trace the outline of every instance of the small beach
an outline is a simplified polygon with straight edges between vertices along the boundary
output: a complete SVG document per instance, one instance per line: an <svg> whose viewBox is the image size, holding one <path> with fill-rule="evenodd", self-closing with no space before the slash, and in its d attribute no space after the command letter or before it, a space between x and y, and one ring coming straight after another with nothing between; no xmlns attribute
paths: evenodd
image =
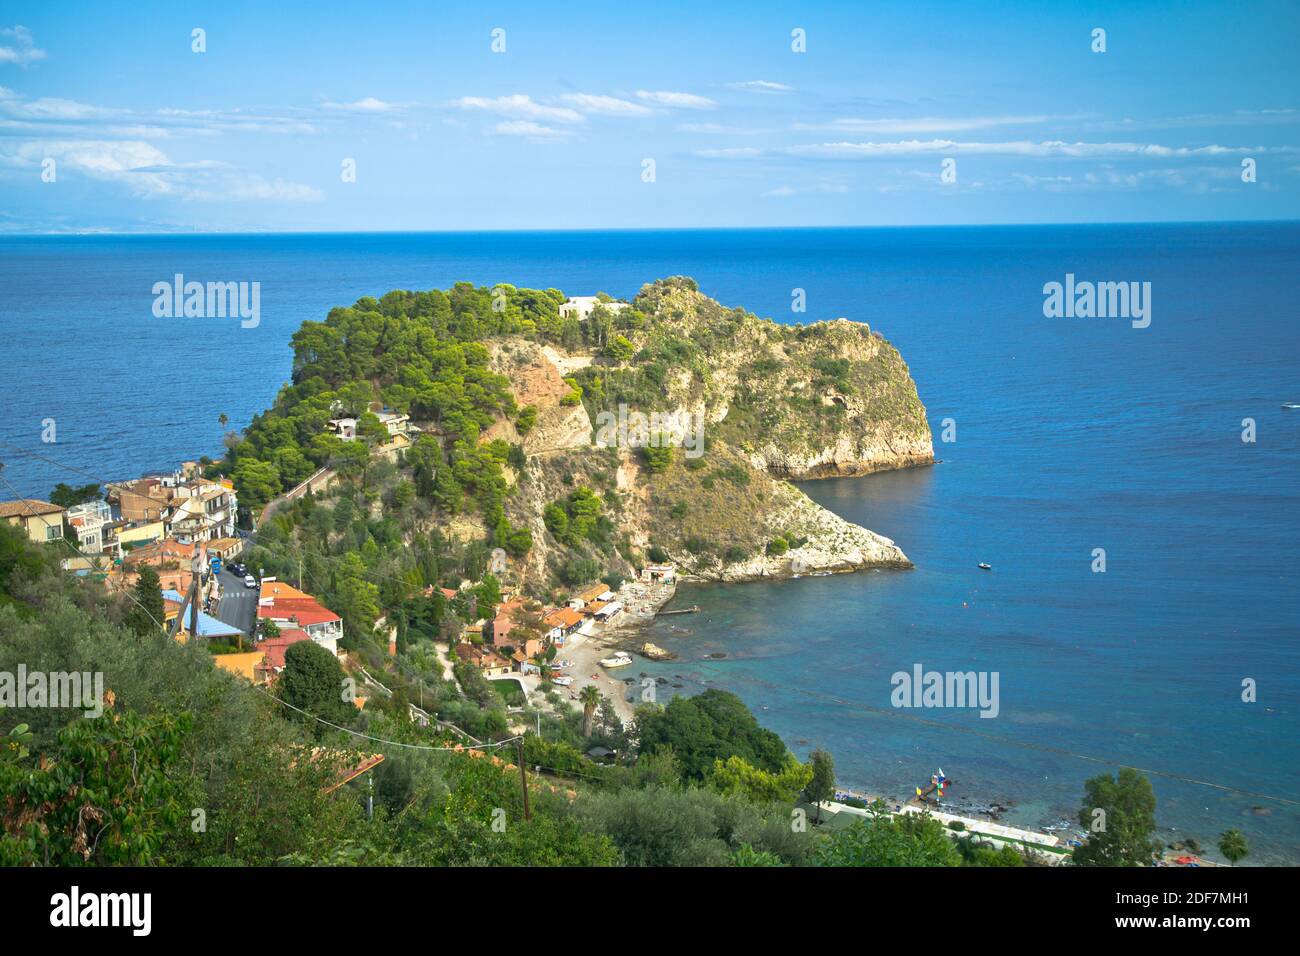
<svg viewBox="0 0 1300 956"><path fill-rule="evenodd" d="M663 607L676 596L676 588L674 584L626 582L618 589L616 600L623 604L624 611L607 624L594 624L591 634L574 633L557 652L557 658L574 662L564 673L575 680L569 687L556 689L573 704L584 686L593 685L613 703L616 713L626 725L632 720L639 697L639 675L644 668L637 665L647 663L638 653L641 642L637 640ZM609 670L598 662L621 650L633 655L633 664Z"/></svg>

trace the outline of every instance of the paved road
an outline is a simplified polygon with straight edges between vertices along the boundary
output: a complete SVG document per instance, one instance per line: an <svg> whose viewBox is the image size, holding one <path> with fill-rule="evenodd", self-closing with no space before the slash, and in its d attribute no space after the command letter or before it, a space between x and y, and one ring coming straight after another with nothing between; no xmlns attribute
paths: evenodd
<svg viewBox="0 0 1300 956"><path fill-rule="evenodd" d="M215 616L224 623L239 628L248 636L253 636L256 617L258 590L246 588L242 578L236 576L223 567L219 579L222 590L222 597Z"/></svg>

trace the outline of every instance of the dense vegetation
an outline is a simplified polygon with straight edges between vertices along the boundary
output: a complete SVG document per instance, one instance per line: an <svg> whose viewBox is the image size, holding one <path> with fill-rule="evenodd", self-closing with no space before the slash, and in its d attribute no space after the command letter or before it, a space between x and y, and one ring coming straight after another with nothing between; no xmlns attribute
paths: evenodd
<svg viewBox="0 0 1300 956"><path fill-rule="evenodd" d="M542 737L529 732L521 743L526 767L543 769L531 790L532 820L524 820L514 743L490 757L399 747L383 740L434 748L454 746L461 734L444 726L421 727L409 719L403 694L372 694L364 709L340 705L338 661L311 644L294 645L274 694L217 669L203 647L173 642L158 627L142 635L126 626L132 601L59 571L55 549L31 544L16 528L0 524L0 672L102 672L106 703L102 718L84 718L79 710L40 707L0 714L0 863L11 865L423 864L562 865L1004 865L1023 862L1018 854L951 838L930 818L896 818L880 812L834 834L817 830L801 801L832 784L828 754L801 765L735 696L720 691L641 710L629 734L604 706L584 739L576 711L570 719L542 718ZM375 774L376 810L367 820L361 786L338 781L365 754L384 754ZM582 751L598 741L616 748L616 764L593 763ZM380 741L361 739L313 719L319 717Z"/></svg>

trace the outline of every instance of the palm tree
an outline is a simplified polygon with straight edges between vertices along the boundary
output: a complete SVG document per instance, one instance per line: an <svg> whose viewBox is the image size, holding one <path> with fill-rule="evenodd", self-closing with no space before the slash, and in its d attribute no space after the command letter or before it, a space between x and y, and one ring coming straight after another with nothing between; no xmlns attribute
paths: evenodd
<svg viewBox="0 0 1300 956"><path fill-rule="evenodd" d="M223 430L228 423L228 417L222 412L219 416L219 423Z"/></svg>
<svg viewBox="0 0 1300 956"><path fill-rule="evenodd" d="M1236 827L1222 833L1219 840L1219 849L1222 854L1233 866L1241 859L1245 858L1249 852L1248 844L1243 834Z"/></svg>
<svg viewBox="0 0 1300 956"><path fill-rule="evenodd" d="M601 695L599 691L594 685L588 684L582 690L579 695L579 700L583 706L583 737L590 737L592 730L592 724L597 708L601 701Z"/></svg>

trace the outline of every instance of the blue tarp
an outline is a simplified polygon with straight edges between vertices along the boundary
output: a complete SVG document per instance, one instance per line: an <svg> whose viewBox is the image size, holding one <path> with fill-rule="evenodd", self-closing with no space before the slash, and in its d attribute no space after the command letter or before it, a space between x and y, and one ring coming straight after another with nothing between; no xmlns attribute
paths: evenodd
<svg viewBox="0 0 1300 956"><path fill-rule="evenodd" d="M240 635L244 633L239 629L207 614L200 610L198 616L198 635L204 637L211 638ZM184 596L173 590L168 589L161 591L164 599L180 603L184 602ZM185 612L185 619L182 623L182 627L189 628L189 608Z"/></svg>

